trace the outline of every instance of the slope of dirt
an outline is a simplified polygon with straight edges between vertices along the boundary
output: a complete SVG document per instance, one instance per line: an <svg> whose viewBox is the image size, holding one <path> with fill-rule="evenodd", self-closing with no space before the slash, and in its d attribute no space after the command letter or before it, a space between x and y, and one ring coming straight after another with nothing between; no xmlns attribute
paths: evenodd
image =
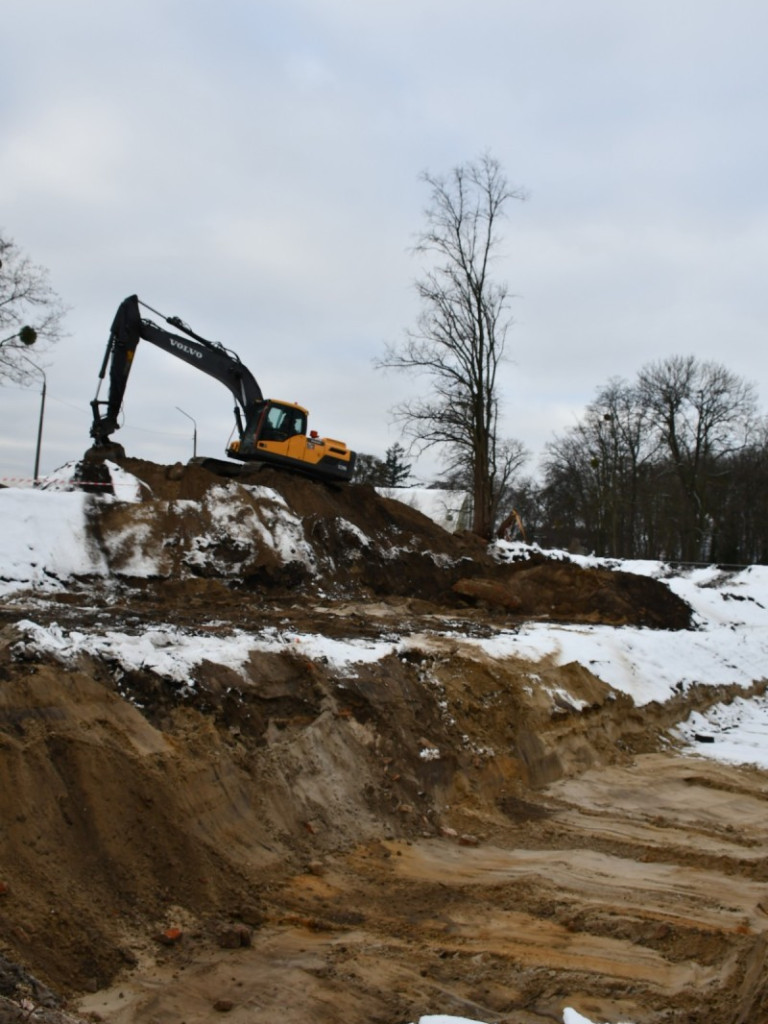
<svg viewBox="0 0 768 1024"><path fill-rule="evenodd" d="M453 586L455 592L494 607L505 609L518 615L576 622L602 623L617 626L628 624L666 629L685 629L690 627L690 611L681 600L657 580L620 571L600 568L586 569L567 561L554 561L542 555L535 555L530 558L513 564L504 572L497 571L493 579L478 577L458 580Z"/></svg>
<svg viewBox="0 0 768 1024"><path fill-rule="evenodd" d="M18 594L4 602L0 648L0 1021L80 1018L127 1024L194 1024L224 1015L236 1024L275 1020L401 1024L438 1012L512 1024L560 1021L566 1005L599 1020L753 1023L768 1016L765 775L676 757L665 731L691 709L728 697L728 689L693 688L667 704L637 708L581 666L493 659L468 642L530 615L687 629L691 612L659 582L536 559L500 566L474 537L453 538L414 511L362 487L331 488L266 470L253 482L216 480L200 467L163 467L127 459L124 466L147 484L140 503L94 501L89 511L92 539L110 569L106 576L71 581L52 594ZM182 680L147 663L127 669L107 641L115 636L142 637L170 622L181 632L152 633L156 644L295 632L297 642L272 650L252 646L242 667L202 660ZM300 642L303 634L383 645L380 657L342 666Z"/></svg>
<svg viewBox="0 0 768 1024"><path fill-rule="evenodd" d="M491 556L482 541L470 534L452 535L408 505L379 496L370 485L325 485L264 466L237 480L220 480L198 465L165 467L125 457L119 466L144 482L140 503L94 503L91 512L91 531L112 572L130 578L141 561L152 563L155 578L177 580L195 577L219 580L257 595L287 595L321 591L336 597L408 596L450 607L482 606L512 618L531 617L682 629L690 626L690 609L659 580L600 569L582 569L571 563L538 556L506 565Z"/></svg>

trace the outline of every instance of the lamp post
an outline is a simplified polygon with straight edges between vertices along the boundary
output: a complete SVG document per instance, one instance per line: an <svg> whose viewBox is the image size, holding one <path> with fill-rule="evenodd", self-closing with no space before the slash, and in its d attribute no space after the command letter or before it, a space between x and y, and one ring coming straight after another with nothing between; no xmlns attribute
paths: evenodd
<svg viewBox="0 0 768 1024"><path fill-rule="evenodd" d="M39 469L44 416L47 386L46 376L43 370L39 367L37 367L42 376L41 400L38 427L34 471L34 480L36 484L39 477Z"/></svg>
<svg viewBox="0 0 768 1024"><path fill-rule="evenodd" d="M47 386L47 382L45 372L27 356L20 349L18 354L42 375L41 401L38 426L34 470L34 482L38 481L43 426ZM37 338L37 331L29 325L25 325L12 335L0 341L0 347L17 339L26 347L33 345Z"/></svg>
<svg viewBox="0 0 768 1024"><path fill-rule="evenodd" d="M197 430L196 422L193 417L177 406L177 410L184 415L193 422L193 459L196 458Z"/></svg>
<svg viewBox="0 0 768 1024"><path fill-rule="evenodd" d="M34 363L22 352L18 352L30 365L35 370L40 373L42 377L41 400L36 445L34 472L34 482L37 483L39 476L39 469L43 428L45 407L47 388L47 381L45 373L41 367ZM33 342L25 342L25 344L30 344Z"/></svg>

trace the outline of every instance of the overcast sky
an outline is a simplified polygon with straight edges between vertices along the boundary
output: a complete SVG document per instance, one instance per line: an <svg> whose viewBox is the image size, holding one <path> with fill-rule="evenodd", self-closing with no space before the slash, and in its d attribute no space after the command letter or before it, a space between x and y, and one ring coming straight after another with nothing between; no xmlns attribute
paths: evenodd
<svg viewBox="0 0 768 1024"><path fill-rule="evenodd" d="M551 436L574 423L601 384L616 376L630 379L648 362L678 353L716 360L757 385L761 410L768 406L768 289L768 59L768 5L762 0L373 0L65 0L4 0L0 73L0 229L50 272L50 282L68 306L66 337L47 356L47 401L41 465L43 473L82 455L89 443L90 408L111 320L120 301L131 293L238 352L268 395L305 404L312 428L379 456L401 436L388 411L420 382L375 370L373 360L415 322L418 261L410 250L429 198L420 173L441 174L488 151L529 198L510 207L497 274L513 291L515 324L502 377L503 435L520 439L537 457ZM115 435L130 455L169 463L192 455L192 418L197 424L199 453L222 456L233 421L230 395L221 385L143 342L126 395L124 428ZM40 401L40 383L0 389L0 477L31 474ZM438 464L425 457L414 468L429 479Z"/></svg>

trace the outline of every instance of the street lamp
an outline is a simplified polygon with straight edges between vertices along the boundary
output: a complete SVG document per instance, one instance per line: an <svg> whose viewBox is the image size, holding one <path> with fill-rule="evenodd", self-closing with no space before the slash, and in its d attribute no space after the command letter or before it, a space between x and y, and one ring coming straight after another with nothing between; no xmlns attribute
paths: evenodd
<svg viewBox="0 0 768 1024"><path fill-rule="evenodd" d="M25 325L12 335L7 338L0 341L0 347L18 338L25 346L33 345L37 338L37 331L29 325Z"/></svg>
<svg viewBox="0 0 768 1024"><path fill-rule="evenodd" d="M177 406L176 409L185 416L193 422L193 459L196 458L197 432L196 422L193 417Z"/></svg>

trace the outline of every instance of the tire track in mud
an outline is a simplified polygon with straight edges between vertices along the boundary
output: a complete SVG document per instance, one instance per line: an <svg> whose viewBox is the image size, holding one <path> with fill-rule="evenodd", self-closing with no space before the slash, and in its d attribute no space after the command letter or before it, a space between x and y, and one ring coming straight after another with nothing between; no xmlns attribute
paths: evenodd
<svg viewBox="0 0 768 1024"><path fill-rule="evenodd" d="M768 920L765 806L768 778L755 770L726 768L672 755L648 755L629 766L595 769L552 785L540 793L548 815L521 828L497 831L492 844L466 846L447 838L388 842L356 851L342 865L330 865L323 878L297 877L282 895L305 913L340 905L357 907L369 939L387 943L388 959L419 968L421 977L437 982L430 1012L455 1012L463 999L485 1008L484 1021L561 1020L563 1007L572 1005L595 1020L717 1022L764 1020L768 990L764 958ZM709 839L702 851L696 843L700 835ZM712 792L731 797L713 803Z"/></svg>
<svg viewBox="0 0 768 1024"><path fill-rule="evenodd" d="M82 1009L112 1008L104 1017L115 1024L178 1019L197 1021L223 992L236 999L230 1020L260 1024L278 1017L286 1022L351 1020L398 1024L429 1013L449 1013L501 1024L553 1024L569 1005L594 1020L625 1020L640 1024L748 1024L765 1019L768 991L765 962L768 888L762 878L768 826L762 822L768 777L753 770L728 768L669 753L639 756L632 765L596 768L529 795L527 819L509 824L487 818L492 838L470 840L453 835L376 840L346 852L324 854L299 873L275 881L264 895L265 919L250 948L230 955L205 945L166 953L166 961L121 983L118 988L87 998ZM696 846L697 835L708 838L704 850Z"/></svg>

